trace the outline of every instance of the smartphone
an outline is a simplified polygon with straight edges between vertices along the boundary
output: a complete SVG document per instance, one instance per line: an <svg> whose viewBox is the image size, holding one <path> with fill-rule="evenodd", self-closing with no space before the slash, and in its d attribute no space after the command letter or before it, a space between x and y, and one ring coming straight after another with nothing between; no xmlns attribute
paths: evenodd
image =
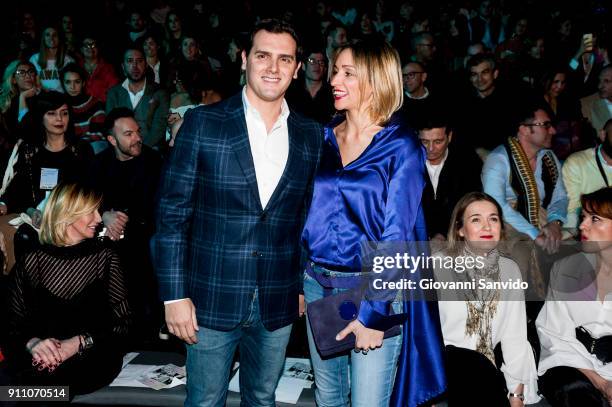
<svg viewBox="0 0 612 407"><path fill-rule="evenodd" d="M593 48L593 34L591 33L587 33L583 35L583 42L585 50L585 52L592 52Z"/></svg>

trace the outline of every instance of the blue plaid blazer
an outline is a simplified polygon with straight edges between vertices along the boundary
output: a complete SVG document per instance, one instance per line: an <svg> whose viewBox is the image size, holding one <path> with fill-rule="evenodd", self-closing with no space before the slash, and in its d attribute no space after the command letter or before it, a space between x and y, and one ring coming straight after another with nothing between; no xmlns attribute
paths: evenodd
<svg viewBox="0 0 612 407"><path fill-rule="evenodd" d="M277 187L265 209L261 205L249 141L241 93L217 104L195 108L187 113L163 173L158 200L156 233L151 242L153 260L158 277L161 299L165 301L182 298L191 298L195 305L199 325L216 330L229 330L236 327L246 315L257 286L262 320L266 329L273 330L291 324L297 316L302 270L299 239L312 193L312 184L322 144L322 129L318 124L293 112L288 116L289 153L286 167Z"/></svg>

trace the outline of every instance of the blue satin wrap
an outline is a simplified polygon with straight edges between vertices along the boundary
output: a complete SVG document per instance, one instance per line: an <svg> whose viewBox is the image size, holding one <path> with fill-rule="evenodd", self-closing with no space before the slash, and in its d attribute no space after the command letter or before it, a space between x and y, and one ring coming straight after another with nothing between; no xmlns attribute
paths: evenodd
<svg viewBox="0 0 612 407"><path fill-rule="evenodd" d="M325 137L320 164L315 180L313 198L302 236L302 241L311 261L328 269L355 273L362 271L362 245L368 242L410 242L427 241L427 236L421 198L425 183L425 152L415 133L394 120L377 133L370 144L357 159L343 167L333 128L343 120L341 116L325 128ZM404 315L392 315L391 301L397 297L397 292L375 293L369 291L361 304L358 319L367 327L382 330L399 323L403 323L403 343L392 402L393 406L416 406L441 394L446 388L442 351L442 343L437 304L420 300L403 302ZM379 275L386 280L400 280L397 271ZM418 279L421 274L420 270L410 278Z"/></svg>

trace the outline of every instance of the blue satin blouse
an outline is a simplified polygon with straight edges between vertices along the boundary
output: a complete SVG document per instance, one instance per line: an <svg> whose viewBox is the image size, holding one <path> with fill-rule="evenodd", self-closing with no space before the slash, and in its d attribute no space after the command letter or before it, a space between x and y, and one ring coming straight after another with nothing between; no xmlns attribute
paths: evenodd
<svg viewBox="0 0 612 407"><path fill-rule="evenodd" d="M421 197L425 182L425 153L421 144L414 132L396 121L390 123L375 135L371 143L357 159L343 167L337 142L333 129L342 120L335 120L325 128L325 136L320 164L315 180L313 198L302 236L302 242L309 255L310 260L324 267L339 271L361 272L361 242L408 241L426 240L426 234L421 206Z"/></svg>

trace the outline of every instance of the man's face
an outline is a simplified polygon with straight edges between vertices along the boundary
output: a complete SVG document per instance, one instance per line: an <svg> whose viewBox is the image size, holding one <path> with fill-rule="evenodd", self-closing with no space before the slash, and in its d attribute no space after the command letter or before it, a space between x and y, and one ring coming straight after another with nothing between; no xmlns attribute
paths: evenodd
<svg viewBox="0 0 612 407"><path fill-rule="evenodd" d="M435 165L440 163L444 156L447 150L452 137L452 133L446 135L446 128L434 128L432 129L424 129L419 132L419 137L427 152L427 159L430 163Z"/></svg>
<svg viewBox="0 0 612 407"><path fill-rule="evenodd" d="M117 158L121 161L125 161L140 155L142 151L142 137L140 133L140 128L137 122L131 117L117 119L112 130L112 135L108 136L107 139L113 147Z"/></svg>
<svg viewBox="0 0 612 407"><path fill-rule="evenodd" d="M144 78L146 62L144 54L138 50L128 50L124 56L123 69L126 76L131 82L139 82Z"/></svg>
<svg viewBox="0 0 612 407"><path fill-rule="evenodd" d="M428 75L422 70L418 64L409 63L404 66L402 73L404 90L411 94L413 94L424 88L424 83Z"/></svg>
<svg viewBox="0 0 612 407"><path fill-rule="evenodd" d="M74 72L68 72L64 74L63 81L63 86L67 94L73 97L80 95L83 89L83 81L81 77L78 73Z"/></svg>
<svg viewBox="0 0 612 407"><path fill-rule="evenodd" d="M490 64L487 62L483 62L475 66L471 67L470 72L470 80L474 88L481 94L486 94L493 90L495 86L495 79L497 78L498 72L497 70L492 70Z"/></svg>
<svg viewBox="0 0 612 407"><path fill-rule="evenodd" d="M600 74L598 90L599 90L599 96L603 99L607 99L608 101L612 101L612 69L608 68Z"/></svg>
<svg viewBox="0 0 612 407"><path fill-rule="evenodd" d="M290 34L284 33L277 34L261 30L254 35L252 47L248 55L243 50L242 55L242 68L246 71L247 87L247 95L252 103L257 101L262 102L272 102L282 99L293 78L297 78L297 73L300 66L296 59L297 44Z"/></svg>
<svg viewBox="0 0 612 407"><path fill-rule="evenodd" d="M429 37L430 36L426 36L420 40L418 44L416 44L416 51L423 61L430 61L433 59L436 48L433 38Z"/></svg>
<svg viewBox="0 0 612 407"><path fill-rule="evenodd" d="M131 31L134 32L141 32L144 28L144 21L140 13L132 13L130 19L130 23Z"/></svg>
<svg viewBox="0 0 612 407"><path fill-rule="evenodd" d="M324 80L327 73L327 63L325 55L321 53L311 53L306 60L306 63L301 67L304 71L305 76L308 80L315 81L319 81Z"/></svg>
<svg viewBox="0 0 612 407"><path fill-rule="evenodd" d="M523 125L518 129L523 136L523 139L536 150L546 149L551 148L553 136L556 134L556 130L552 124L549 116L545 111L540 109L535 112L534 119Z"/></svg>

